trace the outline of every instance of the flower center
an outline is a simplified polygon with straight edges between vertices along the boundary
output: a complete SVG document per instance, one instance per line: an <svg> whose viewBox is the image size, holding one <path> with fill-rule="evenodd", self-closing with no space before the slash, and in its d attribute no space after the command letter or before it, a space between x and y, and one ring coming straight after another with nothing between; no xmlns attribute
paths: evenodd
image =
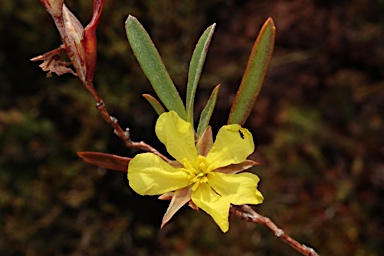
<svg viewBox="0 0 384 256"><path fill-rule="evenodd" d="M185 160L183 164L186 171L190 174L191 184L193 184L192 189L192 191L195 191L199 185L200 184L205 183L208 181L207 174L208 174L207 169L207 164L206 160L204 156L199 155L196 161L196 167L192 166L185 158Z"/></svg>

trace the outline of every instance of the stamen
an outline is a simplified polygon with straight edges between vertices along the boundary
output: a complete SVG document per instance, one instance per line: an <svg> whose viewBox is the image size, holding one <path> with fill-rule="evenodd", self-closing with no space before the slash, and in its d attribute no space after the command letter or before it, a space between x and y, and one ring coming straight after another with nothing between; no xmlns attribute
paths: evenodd
<svg viewBox="0 0 384 256"><path fill-rule="evenodd" d="M197 159L197 165L200 170L200 171L205 172L207 168L205 167L207 167L206 158L203 156L199 155Z"/></svg>
<svg viewBox="0 0 384 256"><path fill-rule="evenodd" d="M188 173L190 173L191 185L193 182L192 191L194 191L198 188L199 184L206 183L208 182L208 178L206 177L207 171L206 173L207 167L206 160L204 156L199 155L196 161L196 165L197 169L193 168L193 166L185 159L183 159L183 163L185 168Z"/></svg>
<svg viewBox="0 0 384 256"><path fill-rule="evenodd" d="M206 177L205 173L200 173L190 181L192 181L192 183L194 183L192 187L192 191L195 191L199 185L203 183L207 183L208 182L208 178Z"/></svg>

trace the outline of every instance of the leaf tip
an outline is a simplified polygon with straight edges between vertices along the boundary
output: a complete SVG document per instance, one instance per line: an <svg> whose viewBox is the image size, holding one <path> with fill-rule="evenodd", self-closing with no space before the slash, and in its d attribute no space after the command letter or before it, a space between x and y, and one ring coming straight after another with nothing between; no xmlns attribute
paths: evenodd
<svg viewBox="0 0 384 256"><path fill-rule="evenodd" d="M128 15L128 17L125 23L126 24L131 21L138 20L132 15Z"/></svg>
<svg viewBox="0 0 384 256"><path fill-rule="evenodd" d="M273 28L271 29L275 31L276 29L273 19L270 17L268 17L267 21L266 19L265 25L269 25Z"/></svg>

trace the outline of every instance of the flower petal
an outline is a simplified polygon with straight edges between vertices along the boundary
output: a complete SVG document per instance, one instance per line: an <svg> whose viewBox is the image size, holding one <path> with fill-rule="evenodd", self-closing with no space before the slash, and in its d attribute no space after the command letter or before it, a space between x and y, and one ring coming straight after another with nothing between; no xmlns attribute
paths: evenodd
<svg viewBox="0 0 384 256"><path fill-rule="evenodd" d="M254 151L254 146L252 134L246 129L237 124L232 124L230 125L226 125L221 128L218 133L215 141L211 150L208 154L206 158L207 162L210 164L208 172L221 167L227 166L231 164L237 164L245 161L248 156Z"/></svg>
<svg viewBox="0 0 384 256"><path fill-rule="evenodd" d="M191 197L191 191L190 187L186 187L175 191L169 206L162 220L161 228L163 228L178 210L189 201L190 201Z"/></svg>
<svg viewBox="0 0 384 256"><path fill-rule="evenodd" d="M223 232L227 232L229 228L229 223L228 219L230 204L227 200L221 197L216 193L212 189L207 183L201 183L195 191L192 192L192 199L193 203L210 215Z"/></svg>
<svg viewBox="0 0 384 256"><path fill-rule="evenodd" d="M154 195L161 194L179 189L188 186L190 182L188 175L182 168L174 168L157 156L151 153L143 153L135 156L130 162L128 166L128 178L130 187L136 192L141 195Z"/></svg>
<svg viewBox="0 0 384 256"><path fill-rule="evenodd" d="M171 111L161 114L157 121L155 130L157 136L162 143L166 146L168 153L174 157L178 162L183 163L184 159L187 159L190 164L194 165L197 158L197 153L195 145L195 139L193 127L190 123L185 121L178 116L176 112Z"/></svg>
<svg viewBox="0 0 384 256"><path fill-rule="evenodd" d="M259 177L251 173L229 174L225 174L216 172L212 172L208 174L208 183L215 191L232 204L236 205L247 204L259 204L263 202L263 197L261 193L257 189L257 184L259 181Z"/></svg>

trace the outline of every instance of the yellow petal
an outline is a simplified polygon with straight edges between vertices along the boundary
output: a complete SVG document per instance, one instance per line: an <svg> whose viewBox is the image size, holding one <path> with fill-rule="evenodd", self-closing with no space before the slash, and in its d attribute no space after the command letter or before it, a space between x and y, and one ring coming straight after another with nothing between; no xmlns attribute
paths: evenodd
<svg viewBox="0 0 384 256"><path fill-rule="evenodd" d="M229 223L228 219L230 203L226 200L215 193L210 186L206 183L201 183L195 191L192 192L192 199L193 203L210 215L223 232L227 232L229 228Z"/></svg>
<svg viewBox="0 0 384 256"><path fill-rule="evenodd" d="M248 156L254 151L254 144L252 134L246 129L237 124L230 124L222 127L217 134L216 139L211 150L208 154L206 159L209 164L208 171L211 171L221 167L227 166L231 164L237 164L245 161Z"/></svg>
<svg viewBox="0 0 384 256"><path fill-rule="evenodd" d="M186 172L181 168L174 168L157 156L151 153L143 153L135 156L130 162L128 166L128 178L130 187L136 192L141 195L154 195L166 193L172 191L188 186L190 181Z"/></svg>
<svg viewBox="0 0 384 256"><path fill-rule="evenodd" d="M185 159L194 166L197 158L197 153L195 145L195 140L193 127L190 123L185 121L178 116L175 111L171 111L161 114L157 121L155 130L156 134L159 139L166 147L169 154L175 158L178 162L183 163Z"/></svg>
<svg viewBox="0 0 384 256"><path fill-rule="evenodd" d="M225 174L216 172L212 172L208 174L208 183L215 191L232 204L236 205L247 204L259 204L263 202L263 197L261 193L257 189L257 184L259 181L259 177L251 173L229 174Z"/></svg>

